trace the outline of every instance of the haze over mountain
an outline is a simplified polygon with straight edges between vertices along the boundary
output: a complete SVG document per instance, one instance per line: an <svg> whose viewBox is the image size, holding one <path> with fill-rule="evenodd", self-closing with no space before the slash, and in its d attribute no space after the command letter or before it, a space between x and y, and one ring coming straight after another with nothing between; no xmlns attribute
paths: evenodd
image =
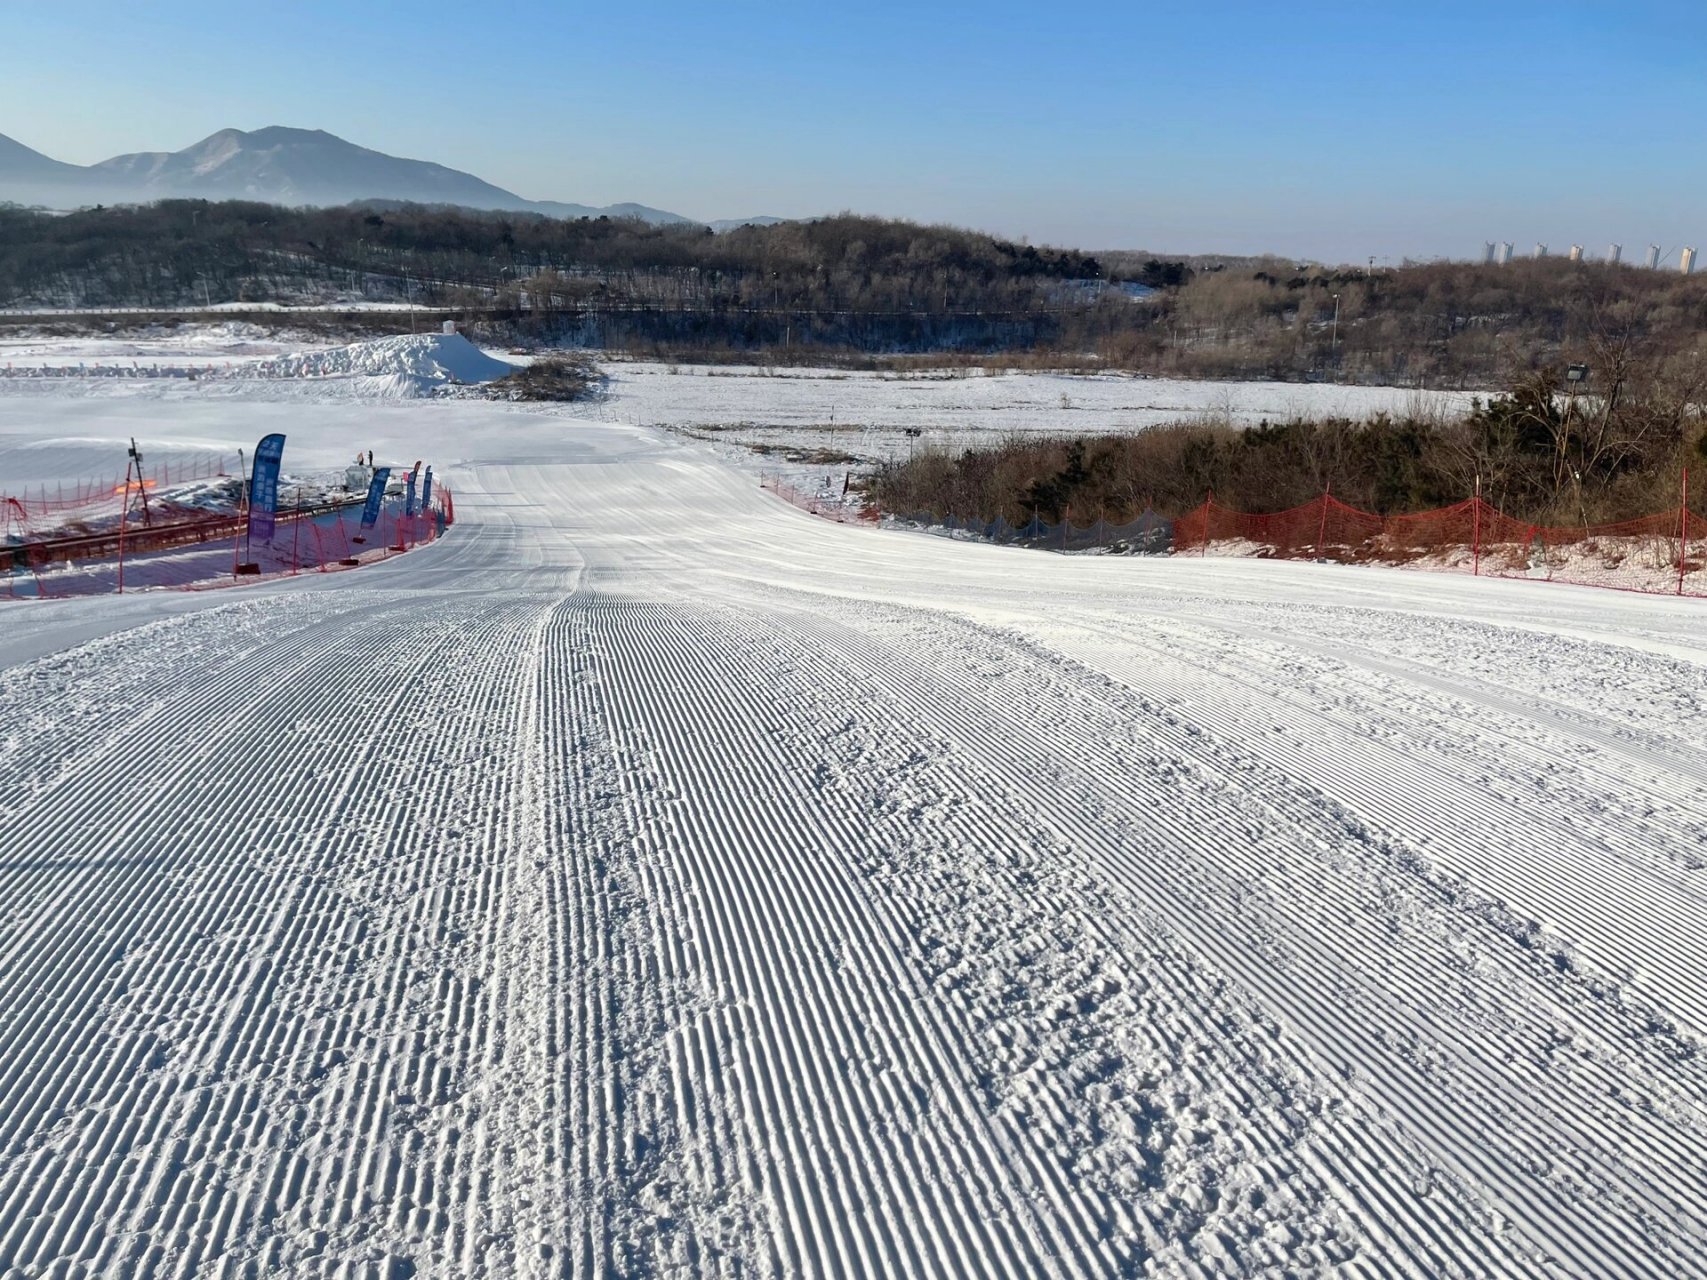
<svg viewBox="0 0 1707 1280"><path fill-rule="evenodd" d="M181 151L128 153L88 166L66 165L0 134L0 200L69 209L99 203L140 203L167 198L244 199L290 206L343 204L369 199L389 199L490 210L514 210L567 218L606 216L636 217L663 224L698 220L631 202L599 207L553 201L530 200L461 171L427 161L400 158L361 147L324 131L273 126L253 131L224 129ZM770 223L778 219L758 217L707 223L718 229L747 222Z"/></svg>

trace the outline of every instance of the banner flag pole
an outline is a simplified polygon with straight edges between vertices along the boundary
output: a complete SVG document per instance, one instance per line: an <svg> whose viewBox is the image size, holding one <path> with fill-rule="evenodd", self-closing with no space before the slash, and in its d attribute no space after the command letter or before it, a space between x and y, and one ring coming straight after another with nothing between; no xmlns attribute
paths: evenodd
<svg viewBox="0 0 1707 1280"><path fill-rule="evenodd" d="M350 540L358 544L366 543L365 531L372 529L376 526L387 485L389 480L390 467L381 467L373 471L357 534Z"/></svg>
<svg viewBox="0 0 1707 1280"><path fill-rule="evenodd" d="M286 437L280 433L272 433L262 438L255 453L248 497L248 518L246 523L245 544L249 554L249 561L241 566L239 572L249 574L259 573L259 565L253 560L252 543L256 535L269 544L274 536L276 522L280 468Z"/></svg>

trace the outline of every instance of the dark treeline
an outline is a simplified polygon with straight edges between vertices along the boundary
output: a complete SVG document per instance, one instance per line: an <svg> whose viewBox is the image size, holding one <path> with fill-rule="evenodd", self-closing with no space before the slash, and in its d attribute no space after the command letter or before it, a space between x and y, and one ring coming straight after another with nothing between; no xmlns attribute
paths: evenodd
<svg viewBox="0 0 1707 1280"><path fill-rule="evenodd" d="M1557 371L1542 370L1460 417L1431 411L1420 403L1412 412L1360 422L1347 420L1293 421L1245 427L1207 420L1156 428L1135 435L1044 439L1023 435L998 448L953 453L925 450L874 475L870 497L884 511L1024 522L1036 515L1054 523L1070 512L1075 521L1127 520L1148 508L1175 517L1213 495L1223 505L1256 514L1309 503L1326 491L1360 509L1388 516L1452 505L1478 492L1507 515L1546 524L1569 525L1609 522L1676 509L1685 466L1696 470L1691 507L1707 511L1707 442L1699 407L1704 388L1692 369L1637 367L1627 346L1601 347L1595 371L1611 394L1571 399L1556 394Z"/></svg>
<svg viewBox="0 0 1707 1280"><path fill-rule="evenodd" d="M1207 377L1325 379L1437 387L1497 388L1615 335L1656 358L1689 356L1707 328L1707 278L1554 258L1492 266L1443 262L1382 270L1304 268L1280 259L1174 259L1123 251L1098 254L1034 247L964 230L849 215L713 234L705 227L602 218L576 220L380 203L325 209L290 209L254 203L178 200L54 215L0 205L0 307L173 307L230 302L416 301L497 313L510 334L670 357L811 359L815 353L1018 353L1058 364ZM1125 283L1147 285L1156 292L1135 298Z"/></svg>
<svg viewBox="0 0 1707 1280"><path fill-rule="evenodd" d="M712 233L705 227L602 218L574 220L410 206L290 209L252 203L175 200L144 206L89 209L61 217L0 206L0 306L168 307L227 302L313 302L358 297L515 311L554 318L564 334L590 326L594 342L616 327L621 338L740 347L825 342L874 349L1032 346L1061 338L1053 316L1086 307L1062 291L1062 281L1097 279L1096 259L1080 253L1017 244L963 230L849 216Z"/></svg>

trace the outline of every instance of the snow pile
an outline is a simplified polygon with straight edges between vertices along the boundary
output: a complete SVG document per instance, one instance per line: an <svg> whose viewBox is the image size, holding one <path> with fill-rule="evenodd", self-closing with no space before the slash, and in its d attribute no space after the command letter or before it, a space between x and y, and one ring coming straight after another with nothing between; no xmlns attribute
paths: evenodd
<svg viewBox="0 0 1707 1280"><path fill-rule="evenodd" d="M460 334L432 334L395 337L294 354L257 362L240 371L238 376L276 379L358 378L376 380L370 389L380 394L408 397L432 394L444 386L489 382L513 372L513 366L486 355Z"/></svg>

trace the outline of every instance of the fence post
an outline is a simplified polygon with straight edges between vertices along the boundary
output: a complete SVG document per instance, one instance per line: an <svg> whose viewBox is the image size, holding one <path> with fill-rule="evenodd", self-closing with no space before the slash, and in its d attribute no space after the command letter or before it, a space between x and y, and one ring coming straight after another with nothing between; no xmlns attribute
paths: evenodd
<svg viewBox="0 0 1707 1280"><path fill-rule="evenodd" d="M1321 502L1321 510L1316 548L1316 556L1318 560L1324 558L1323 548L1325 540L1325 524L1331 490L1331 480L1325 484Z"/></svg>
<svg viewBox="0 0 1707 1280"><path fill-rule="evenodd" d="M128 464L124 484L124 492L121 501L121 518L119 530L117 581L117 594L123 594L124 584L124 557L130 481L130 468Z"/></svg>
<svg viewBox="0 0 1707 1280"><path fill-rule="evenodd" d="M1689 518L1688 504L1688 470L1686 466L1683 471L1682 484L1682 497L1680 515L1680 544L1678 568L1678 581L1677 592L1679 596L1683 595Z"/></svg>
<svg viewBox="0 0 1707 1280"><path fill-rule="evenodd" d="M1202 545L1199 557L1206 557L1209 538L1209 527L1211 508L1213 501L1213 492L1212 488L1207 491L1206 500L1203 509L1204 527L1202 533Z"/></svg>
<svg viewBox="0 0 1707 1280"><path fill-rule="evenodd" d="M1479 473L1476 478L1475 491L1473 499L1473 576L1479 576L1480 542L1482 502L1480 497L1481 483Z"/></svg>
<svg viewBox="0 0 1707 1280"><path fill-rule="evenodd" d="M4 536L4 541L0 546L5 546L7 559L6 574L7 593L9 598L16 598L15 575L21 558L27 563L27 551L23 548L26 537L20 524L19 540L16 551L12 549L11 540L14 500L0 495L0 509L4 509L5 517L4 523L0 525L0 535Z"/></svg>
<svg viewBox="0 0 1707 1280"><path fill-rule="evenodd" d="M243 531L246 524L246 511L248 495L248 480L246 462L243 451L239 449L239 474L240 484L237 517L233 532L233 578L238 577L239 550Z"/></svg>

